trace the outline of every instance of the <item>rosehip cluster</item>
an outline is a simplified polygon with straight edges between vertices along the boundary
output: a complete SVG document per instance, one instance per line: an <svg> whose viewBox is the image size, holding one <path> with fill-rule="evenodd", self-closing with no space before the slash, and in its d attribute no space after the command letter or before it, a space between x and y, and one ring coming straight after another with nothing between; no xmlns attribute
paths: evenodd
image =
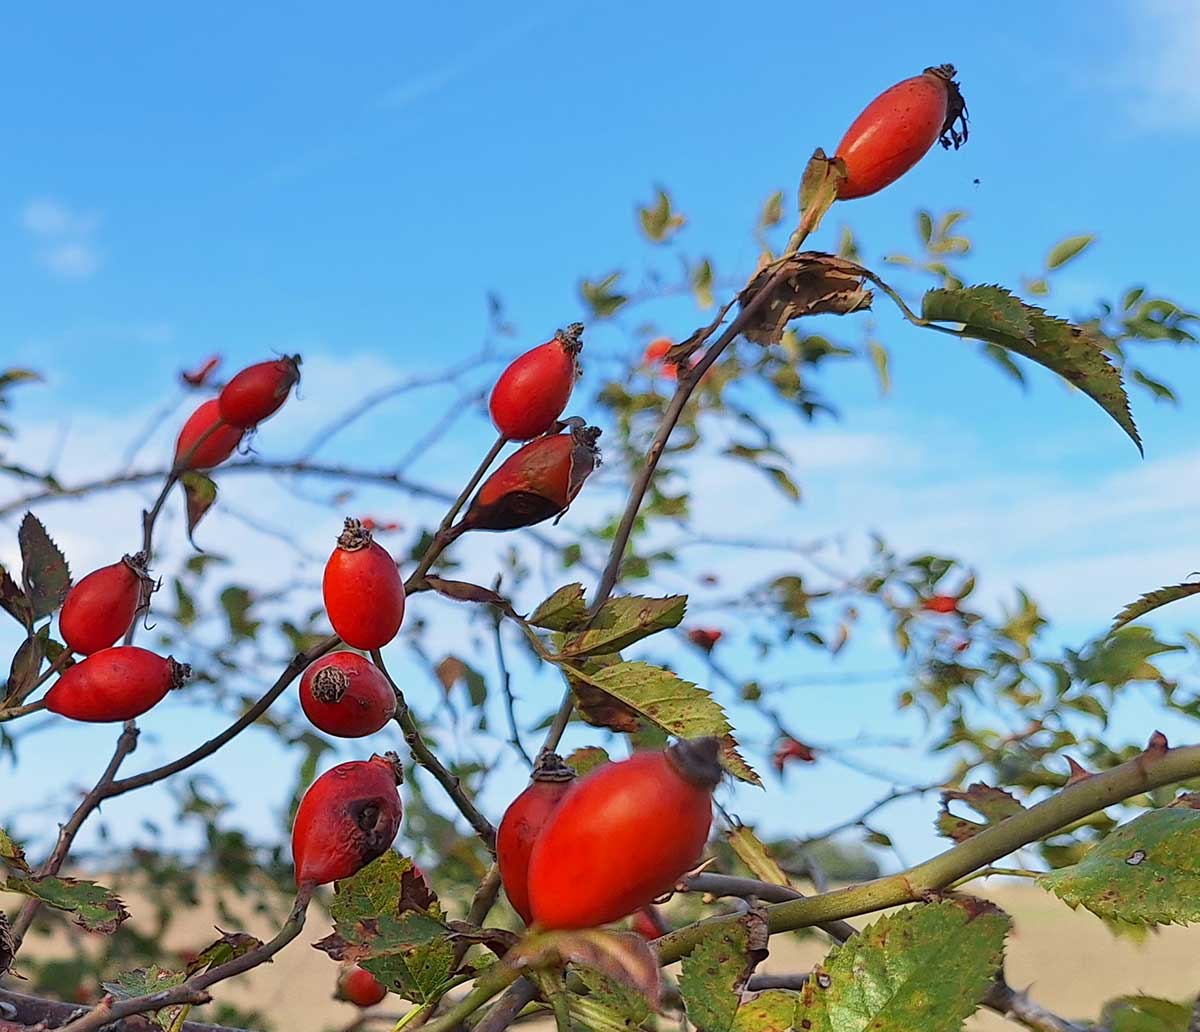
<svg viewBox="0 0 1200 1032"><path fill-rule="evenodd" d="M556 756L542 759L532 783L508 808L497 836L497 858L506 895L523 919L545 929L571 929L598 926L619 920L644 907L669 890L699 859L710 830L712 809L711 796L720 779L719 744L716 738L700 738L602 765L575 783L557 772L562 768Z"/></svg>

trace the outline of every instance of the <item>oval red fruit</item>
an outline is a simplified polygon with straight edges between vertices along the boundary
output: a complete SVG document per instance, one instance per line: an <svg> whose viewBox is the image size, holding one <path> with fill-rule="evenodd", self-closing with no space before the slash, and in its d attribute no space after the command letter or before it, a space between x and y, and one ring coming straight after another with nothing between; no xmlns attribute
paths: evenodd
<svg viewBox="0 0 1200 1032"><path fill-rule="evenodd" d="M131 626L138 612L147 605L154 585L145 568L146 558L144 552L133 556L124 556L121 561L93 571L71 587L64 601L59 620L61 634L66 645L76 654L89 655L114 644Z"/></svg>
<svg viewBox="0 0 1200 1032"><path fill-rule="evenodd" d="M941 614L951 614L957 611L959 601L956 597L940 594L924 599L921 603L921 608L926 611Z"/></svg>
<svg viewBox="0 0 1200 1032"><path fill-rule="evenodd" d="M926 68L922 74L896 84L875 98L852 123L834 154L846 163L847 177L839 183L838 198L844 200L870 195L888 186L913 167L940 138L943 146L958 148L967 138L967 110L957 83L953 65Z"/></svg>
<svg viewBox="0 0 1200 1032"><path fill-rule="evenodd" d="M402 807L397 787L401 779L401 769L397 755L390 752L384 756L374 755L367 761L350 761L337 765L315 780L301 800L293 825L292 844L296 884L324 884L349 877L386 851L395 839L402 818Z"/></svg>
<svg viewBox="0 0 1200 1032"><path fill-rule="evenodd" d="M341 651L321 657L308 666L301 678L299 691L302 708L313 725L326 733L345 738L363 737L381 730L394 716L396 705L395 693L384 675L369 661L356 653Z"/></svg>
<svg viewBox="0 0 1200 1032"><path fill-rule="evenodd" d="M252 428L276 412L285 402L291 389L300 379L300 355L293 355L252 365L242 370L229 380L219 395L219 409L221 418L232 426L244 429Z"/></svg>
<svg viewBox="0 0 1200 1032"><path fill-rule="evenodd" d="M719 744L714 737L681 742L665 751L643 753L601 766L579 781L550 817L531 853L528 877L531 912L536 924L547 929L570 929L599 926L623 918L668 891L699 860L711 826L711 794L720 778Z"/></svg>
<svg viewBox="0 0 1200 1032"><path fill-rule="evenodd" d="M457 534L471 529L490 530L506 530L533 525L564 512L578 493L587 477L599 463L599 453L595 444L601 433L599 428L571 426L569 432L535 439L516 451L483 483L456 529Z"/></svg>
<svg viewBox="0 0 1200 1032"><path fill-rule="evenodd" d="M214 398L202 403L186 421L178 436L175 451L175 465L185 469L207 469L217 466L235 452L243 436L243 430L224 423L220 419L218 399Z"/></svg>
<svg viewBox="0 0 1200 1032"><path fill-rule="evenodd" d="M546 753L539 757L532 774L532 782L508 807L497 831L496 854L503 886L510 903L526 924L532 923L527 880L530 855L539 835L547 821L574 783L575 773L556 753Z"/></svg>
<svg viewBox="0 0 1200 1032"><path fill-rule="evenodd" d="M566 407L579 372L577 357L582 348L583 324L573 323L565 330L559 330L552 340L521 355L507 367L496 382L490 398L489 409L494 425L509 440L528 440L548 432Z"/></svg>
<svg viewBox="0 0 1200 1032"><path fill-rule="evenodd" d="M356 965L349 965L342 968L338 977L335 997L365 1009L380 1003L387 996L387 989L367 970Z"/></svg>
<svg viewBox="0 0 1200 1032"><path fill-rule="evenodd" d="M403 620L406 599L404 585L392 556L375 542L359 520L346 517L343 531L325 567L323 579L323 594L326 611L335 632L347 645L367 651L381 648L394 638Z"/></svg>
<svg viewBox="0 0 1200 1032"><path fill-rule="evenodd" d="M135 646L117 646L99 651L65 670L46 695L47 710L76 720L88 722L108 722L130 720L148 711L164 698L169 690L180 687L190 675L190 666Z"/></svg>

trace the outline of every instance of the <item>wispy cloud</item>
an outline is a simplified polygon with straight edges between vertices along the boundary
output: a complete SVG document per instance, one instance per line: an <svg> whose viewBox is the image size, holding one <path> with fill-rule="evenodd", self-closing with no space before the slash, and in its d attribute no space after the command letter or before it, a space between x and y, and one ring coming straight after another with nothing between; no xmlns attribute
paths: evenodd
<svg viewBox="0 0 1200 1032"><path fill-rule="evenodd" d="M1128 96L1127 113L1138 127L1153 130L1194 130L1200 128L1200 77L1195 73L1200 61L1200 5L1193 0L1143 0L1127 7L1130 26L1128 59L1118 74L1118 85Z"/></svg>
<svg viewBox="0 0 1200 1032"><path fill-rule="evenodd" d="M536 12L508 25L499 31L484 37L469 45L451 60L441 66L419 74L389 89L381 100L382 106L393 109L406 107L438 92L475 69L481 61L499 52L548 23L553 18L553 12Z"/></svg>
<svg viewBox="0 0 1200 1032"><path fill-rule="evenodd" d="M99 218L94 212L78 211L55 199L42 197L29 201L21 211L19 221L34 243L34 259L54 277L67 280L85 280L96 274L101 265L101 255L95 241Z"/></svg>

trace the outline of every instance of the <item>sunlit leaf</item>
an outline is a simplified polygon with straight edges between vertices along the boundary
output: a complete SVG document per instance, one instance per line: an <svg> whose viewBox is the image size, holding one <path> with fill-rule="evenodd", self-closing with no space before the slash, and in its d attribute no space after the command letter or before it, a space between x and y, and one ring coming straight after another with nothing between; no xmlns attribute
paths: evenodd
<svg viewBox="0 0 1200 1032"><path fill-rule="evenodd" d="M1164 587L1143 595L1139 599L1125 607L1114 619L1112 630L1116 630L1163 606L1184 598L1200 593L1200 581L1193 581Z"/></svg>
<svg viewBox="0 0 1200 1032"><path fill-rule="evenodd" d="M613 654L642 639L663 630L678 626L686 612L687 596L669 596L662 598L651 598L640 596L623 596L610 599L604 604L585 630L568 637L562 645L561 654L572 657Z"/></svg>
<svg viewBox="0 0 1200 1032"><path fill-rule="evenodd" d="M573 583L560 588L540 604L527 619L530 624L552 630L567 631L581 624L587 618L587 606L585 601L583 584Z"/></svg>
<svg viewBox="0 0 1200 1032"><path fill-rule="evenodd" d="M1091 245L1096 238L1092 235L1081 235L1063 239L1051 249L1046 261L1046 269L1051 270L1059 268L1079 255Z"/></svg>

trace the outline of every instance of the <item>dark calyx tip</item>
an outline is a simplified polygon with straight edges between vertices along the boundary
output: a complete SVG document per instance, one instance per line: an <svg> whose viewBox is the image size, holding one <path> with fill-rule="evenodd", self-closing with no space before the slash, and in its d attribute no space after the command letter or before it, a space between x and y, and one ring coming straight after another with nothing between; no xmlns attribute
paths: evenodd
<svg viewBox="0 0 1200 1032"><path fill-rule="evenodd" d="M723 773L719 762L720 742L718 738L711 736L680 741L665 750L667 756L681 776L693 784L711 790L719 784Z"/></svg>
<svg viewBox="0 0 1200 1032"><path fill-rule="evenodd" d="M189 664L176 662L173 657L168 656L167 661L170 672L172 690L181 688L190 678L193 670Z"/></svg>
<svg viewBox="0 0 1200 1032"><path fill-rule="evenodd" d="M344 521L344 528L337 540L337 544L340 549L347 551L360 550L369 546L373 540L370 531L365 528L359 519L352 517L346 517Z"/></svg>
<svg viewBox="0 0 1200 1032"><path fill-rule="evenodd" d="M583 446L594 450L600 437L602 436L602 430L595 426L591 426L571 425L570 431L575 442Z"/></svg>
<svg viewBox="0 0 1200 1032"><path fill-rule="evenodd" d="M938 66L926 68L924 73L935 76L943 82L947 91L947 113L939 138L942 147L948 149L952 147L956 150L966 142L969 135L967 107L959 85L955 80L957 71L951 63Z"/></svg>
<svg viewBox="0 0 1200 1032"><path fill-rule="evenodd" d="M531 780L537 782L565 782L574 780L576 773L556 752L543 752L538 756L531 774Z"/></svg>
<svg viewBox="0 0 1200 1032"><path fill-rule="evenodd" d="M398 754L393 751L389 751L381 755L377 754L373 754L371 758L371 762L379 762L387 764L392 770L396 785L402 785L404 780L403 765Z"/></svg>
<svg viewBox="0 0 1200 1032"><path fill-rule="evenodd" d="M924 73L931 74L950 82L957 76L957 70L953 64L946 63L936 66L931 66L924 69Z"/></svg>
<svg viewBox="0 0 1200 1032"><path fill-rule="evenodd" d="M350 685L350 679L344 671L334 666L324 666L314 676L312 684L312 696L319 701L327 703L338 703L344 696Z"/></svg>
<svg viewBox="0 0 1200 1032"><path fill-rule="evenodd" d="M131 555L127 554L122 557L122 562L141 578L148 578L147 563L148 565L148 554L144 551L139 551Z"/></svg>
<svg viewBox="0 0 1200 1032"><path fill-rule="evenodd" d="M584 323L575 322L570 324L565 328L556 329L554 337L570 354L577 355L583 348L582 336L584 329Z"/></svg>

